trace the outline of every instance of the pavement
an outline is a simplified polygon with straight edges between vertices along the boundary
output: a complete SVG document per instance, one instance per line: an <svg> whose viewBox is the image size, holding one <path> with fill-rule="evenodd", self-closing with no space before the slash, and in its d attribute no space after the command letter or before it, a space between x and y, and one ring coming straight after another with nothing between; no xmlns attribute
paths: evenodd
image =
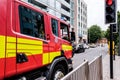
<svg viewBox="0 0 120 80"><path fill-rule="evenodd" d="M120 80L120 56L115 56L115 60L113 60L113 79L110 79L110 55L108 53L103 59L102 63L103 61L103 80Z"/></svg>

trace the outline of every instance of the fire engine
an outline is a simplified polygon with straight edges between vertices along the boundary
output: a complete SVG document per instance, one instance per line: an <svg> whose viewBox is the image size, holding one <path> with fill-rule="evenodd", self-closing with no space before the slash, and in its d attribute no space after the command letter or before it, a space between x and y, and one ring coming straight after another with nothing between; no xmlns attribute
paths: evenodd
<svg viewBox="0 0 120 80"><path fill-rule="evenodd" d="M47 13L48 12L43 11L39 8L34 6L30 3L24 1L18 0L0 0L0 80L33 80L37 79L42 80L58 80L62 77L66 75L72 68L72 46L70 42L69 29L70 25L63 20L60 19L54 16Z"/></svg>

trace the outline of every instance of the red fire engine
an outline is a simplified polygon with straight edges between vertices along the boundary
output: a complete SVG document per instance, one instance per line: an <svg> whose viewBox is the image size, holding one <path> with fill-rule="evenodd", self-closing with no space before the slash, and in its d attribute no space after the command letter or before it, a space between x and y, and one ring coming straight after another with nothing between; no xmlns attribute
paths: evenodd
<svg viewBox="0 0 120 80"><path fill-rule="evenodd" d="M31 80L38 79L57 80L62 77L69 72L70 69L72 69L72 59L71 61L72 55L72 47L69 41L70 38L69 33L69 24L68 24L64 21L43 11L29 3L19 0L0 0L0 80Z"/></svg>

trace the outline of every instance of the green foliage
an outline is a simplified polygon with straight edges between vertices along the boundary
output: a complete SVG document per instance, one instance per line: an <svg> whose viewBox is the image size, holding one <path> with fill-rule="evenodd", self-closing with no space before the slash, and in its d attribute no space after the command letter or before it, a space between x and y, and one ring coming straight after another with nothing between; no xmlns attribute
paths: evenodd
<svg viewBox="0 0 120 80"><path fill-rule="evenodd" d="M88 30L88 35L89 43L95 43L99 38L100 40L102 36L101 33L101 29L98 25L95 25L91 26Z"/></svg>
<svg viewBox="0 0 120 80"><path fill-rule="evenodd" d="M119 43L119 35L120 34L117 33L113 34L113 40L115 41L115 45ZM117 12L117 16L118 26L118 30L120 26L120 12Z"/></svg>
<svg viewBox="0 0 120 80"><path fill-rule="evenodd" d="M105 38L106 32L107 31L101 31L101 38Z"/></svg>
<svg viewBox="0 0 120 80"><path fill-rule="evenodd" d="M106 37L109 42L110 39L110 35L109 37L110 29L108 28L105 33L105 39Z"/></svg>
<svg viewBox="0 0 120 80"><path fill-rule="evenodd" d="M120 27L120 12L118 10L117 15L118 26L118 30L120 33L119 29ZM119 38L120 36L118 32L116 39L117 37L116 42L116 44L119 44Z"/></svg>

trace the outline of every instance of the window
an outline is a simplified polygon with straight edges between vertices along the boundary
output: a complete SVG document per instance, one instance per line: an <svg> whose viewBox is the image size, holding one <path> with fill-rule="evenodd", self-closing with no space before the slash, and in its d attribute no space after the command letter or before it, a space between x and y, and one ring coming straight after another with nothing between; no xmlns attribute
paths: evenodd
<svg viewBox="0 0 120 80"><path fill-rule="evenodd" d="M80 14L80 6L78 9L78 10Z"/></svg>
<svg viewBox="0 0 120 80"><path fill-rule="evenodd" d="M80 27L80 22L78 23L79 25Z"/></svg>
<svg viewBox="0 0 120 80"><path fill-rule="evenodd" d="M24 34L35 37L43 39L45 39L45 35L44 22L43 15L37 12L22 6L19 6L20 21L20 31L23 35Z"/></svg>
<svg viewBox="0 0 120 80"><path fill-rule="evenodd" d="M78 14L78 19L80 19L80 14Z"/></svg>
<svg viewBox="0 0 120 80"><path fill-rule="evenodd" d="M69 40L69 37L68 26L62 23L60 23L60 27L61 37L66 40Z"/></svg>
<svg viewBox="0 0 120 80"><path fill-rule="evenodd" d="M74 9L74 2L71 2L71 9Z"/></svg>
<svg viewBox="0 0 120 80"><path fill-rule="evenodd" d="M58 21L54 19L51 19L52 29L53 35L54 33L57 37L58 35Z"/></svg>

